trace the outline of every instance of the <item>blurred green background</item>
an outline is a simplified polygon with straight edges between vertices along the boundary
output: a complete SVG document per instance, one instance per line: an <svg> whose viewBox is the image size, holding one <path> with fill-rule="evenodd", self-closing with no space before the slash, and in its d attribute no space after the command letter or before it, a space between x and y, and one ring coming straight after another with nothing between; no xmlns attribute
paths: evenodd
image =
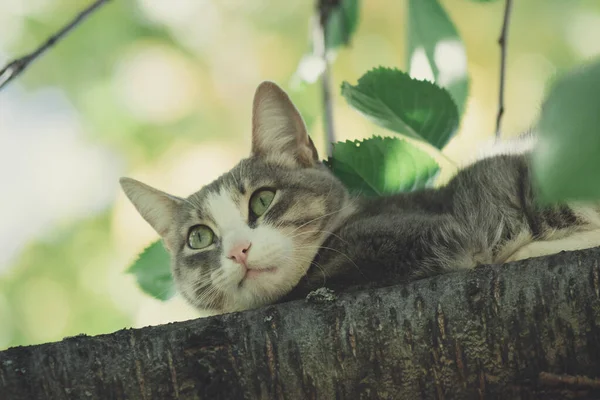
<svg viewBox="0 0 600 400"><path fill-rule="evenodd" d="M248 153L252 93L261 80L274 80L288 90L300 109L322 154L324 147L319 85L291 85L299 62L309 47L309 20L314 8L312 0L112 0L0 92L0 312L0 348L58 340L68 335L106 333L126 327L137 327L200 316L177 297L164 304L143 294L124 271L141 249L157 237L119 190L117 181L123 175L134 177L177 195L188 195L226 171ZM515 2L509 41L508 74L504 136L514 136L534 123L546 88L556 74L600 53L600 3L596 0L531 0ZM442 0L465 43L472 89L459 133L445 149L448 158L465 163L494 132L497 102L499 53L497 44L504 3L500 0L488 4L465 0ZM389 134L368 122L345 104L338 90L343 79L354 83L367 70L378 65L407 69L405 42L405 0L362 0L360 23L350 47L341 49L332 69L336 95L334 109L338 140L365 138L373 134ZM33 49L89 3L78 0L0 0L0 65Z"/></svg>

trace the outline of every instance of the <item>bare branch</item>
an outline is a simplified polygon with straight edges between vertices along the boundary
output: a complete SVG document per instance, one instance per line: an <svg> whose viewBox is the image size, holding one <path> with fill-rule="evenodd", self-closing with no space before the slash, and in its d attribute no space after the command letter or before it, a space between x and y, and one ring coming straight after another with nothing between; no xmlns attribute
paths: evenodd
<svg viewBox="0 0 600 400"><path fill-rule="evenodd" d="M496 124L496 140L500 140L501 130L501 121L505 110L504 105L504 94L505 78L506 56L508 33L512 4L512 0L506 0L505 7L504 16L501 34L498 41L501 50L500 69L499 99L499 103Z"/></svg>
<svg viewBox="0 0 600 400"><path fill-rule="evenodd" d="M13 79L19 75L37 58L66 36L66 34L74 28L98 8L110 0L97 0L77 15L74 19L55 34L49 38L42 45L32 52L24 56L9 62L0 72L0 90Z"/></svg>
<svg viewBox="0 0 600 400"><path fill-rule="evenodd" d="M330 0L317 0L318 18L313 19L313 35L314 53L321 57L323 64L323 70L320 77L322 93L323 115L324 128L327 140L327 156L331 157L335 138L331 89L330 65L327 55L327 47L326 43L327 31L327 25L332 7L337 5Z"/></svg>
<svg viewBox="0 0 600 400"><path fill-rule="evenodd" d="M324 113L324 124L327 140L327 153L328 157L332 157L333 145L336 140L335 138L331 92L330 83L330 74L328 62L325 62L324 70L321 76L322 98Z"/></svg>

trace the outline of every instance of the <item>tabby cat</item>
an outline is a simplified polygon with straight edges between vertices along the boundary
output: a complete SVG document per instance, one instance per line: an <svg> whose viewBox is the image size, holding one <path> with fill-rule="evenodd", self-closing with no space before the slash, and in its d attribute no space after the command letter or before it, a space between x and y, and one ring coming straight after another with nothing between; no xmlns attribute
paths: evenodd
<svg viewBox="0 0 600 400"><path fill-rule="evenodd" d="M263 82L256 91L253 106L251 155L218 179L187 198L173 196L129 178L121 178L122 188L145 220L158 232L171 255L174 280L181 294L197 308L228 312L253 308L276 302L291 294L302 295L323 286L340 288L375 282L387 284L474 267L481 264L504 262L600 245L600 207L566 204L544 207L537 205L530 179L527 154L504 154L482 159L463 169L444 187L382 197L351 196L343 185L320 161L302 118L284 91L272 82Z"/></svg>

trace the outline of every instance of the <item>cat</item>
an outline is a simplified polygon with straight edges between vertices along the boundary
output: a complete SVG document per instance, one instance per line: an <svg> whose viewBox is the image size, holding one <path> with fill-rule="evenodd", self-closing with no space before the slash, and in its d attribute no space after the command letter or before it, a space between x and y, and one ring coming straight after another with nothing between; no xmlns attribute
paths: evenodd
<svg viewBox="0 0 600 400"><path fill-rule="evenodd" d="M273 82L264 82L257 87L253 103L251 155L225 174L187 198L173 196L130 178L120 178L122 188L141 215L159 234L171 256L174 281L181 295L198 309L231 312L254 308L303 295L323 286L339 289L376 282L390 284L491 263L499 263L600 245L600 207L572 204L539 206L530 179L527 153L494 155L477 161L461 170L443 187L381 197L354 197L320 160L300 114L286 93Z"/></svg>

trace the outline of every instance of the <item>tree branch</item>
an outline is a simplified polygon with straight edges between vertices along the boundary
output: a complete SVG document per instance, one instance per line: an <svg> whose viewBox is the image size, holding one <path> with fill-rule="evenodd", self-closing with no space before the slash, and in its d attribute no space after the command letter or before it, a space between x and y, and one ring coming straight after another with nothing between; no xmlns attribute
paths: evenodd
<svg viewBox="0 0 600 400"><path fill-rule="evenodd" d="M506 57L507 42L508 38L510 19L512 4L512 0L505 0L505 6L503 23L500 36L498 42L501 51L500 58L500 72L499 95L499 101L497 118L496 123L496 140L499 140L501 135L501 120L505 111L504 104L505 79Z"/></svg>
<svg viewBox="0 0 600 400"><path fill-rule="evenodd" d="M254 310L141 329L130 329L93 337L80 336L49 344L13 348L0 352L0 398L15 400L46 399L332 399L422 399L459 398L546 399L600 398L600 248L597 248L443 275L398 286L320 297L311 301L294 301Z"/></svg>
<svg viewBox="0 0 600 400"><path fill-rule="evenodd" d="M0 72L0 89L1 89L25 70L31 63L63 38L74 28L79 24L98 8L110 0L97 0L77 15L74 19L55 34L50 37L42 45L32 52L22 57L9 62Z"/></svg>
<svg viewBox="0 0 600 400"><path fill-rule="evenodd" d="M338 6L335 1L329 0L317 0L318 17L313 22L313 43L315 47L314 52L320 56L323 63L323 70L320 77L322 96L324 129L326 134L327 142L327 156L332 157L333 145L336 141L334 128L331 86L330 66L327 51L327 27L332 8Z"/></svg>

